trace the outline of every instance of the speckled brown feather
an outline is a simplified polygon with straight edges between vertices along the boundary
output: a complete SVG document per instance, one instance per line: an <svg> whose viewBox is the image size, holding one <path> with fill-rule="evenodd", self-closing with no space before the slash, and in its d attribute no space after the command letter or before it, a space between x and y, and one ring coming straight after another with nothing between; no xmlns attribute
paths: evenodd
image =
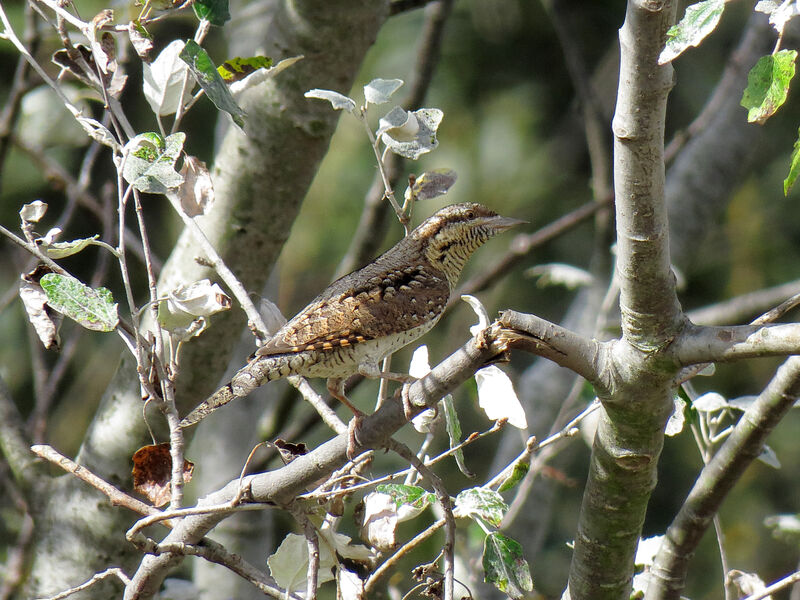
<svg viewBox="0 0 800 600"><path fill-rule="evenodd" d="M427 219L388 251L366 266L337 280L280 329L232 379L188 415L180 424L187 427L199 421L219 406L246 395L265 382L292 375L328 378L330 383L358 372L372 375L378 372L377 363L386 355L406 345L428 331L440 318L465 263L471 254L490 237L522 221L499 216L481 205L464 203L445 207Z"/></svg>

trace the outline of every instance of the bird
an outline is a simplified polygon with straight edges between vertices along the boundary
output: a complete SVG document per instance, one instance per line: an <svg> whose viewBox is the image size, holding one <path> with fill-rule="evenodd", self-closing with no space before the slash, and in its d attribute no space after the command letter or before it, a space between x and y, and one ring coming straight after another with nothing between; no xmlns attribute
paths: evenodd
<svg viewBox="0 0 800 600"><path fill-rule="evenodd" d="M365 266L335 281L275 333L231 379L203 402L179 423L182 428L190 427L218 408L237 398L246 396L264 383L293 375L327 379L328 392L351 409L355 417L351 423L348 455L351 459L356 444L355 433L363 414L344 395L344 379L357 373L370 378L383 378L407 383L414 380L408 375L381 371L379 365L383 358L416 340L432 328L440 319L468 258L491 237L525 221L499 215L481 204L460 203L444 207L425 220L391 248Z"/></svg>

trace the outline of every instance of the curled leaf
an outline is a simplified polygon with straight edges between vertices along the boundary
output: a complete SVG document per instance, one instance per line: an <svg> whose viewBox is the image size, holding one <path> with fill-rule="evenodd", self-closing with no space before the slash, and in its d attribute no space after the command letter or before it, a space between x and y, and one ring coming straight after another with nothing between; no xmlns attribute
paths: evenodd
<svg viewBox="0 0 800 600"><path fill-rule="evenodd" d="M409 159L416 159L421 155L434 149L438 144L436 134L443 117L443 111L433 108L424 108L414 111L406 111L400 107L396 107L379 120L379 128L376 134L392 152Z"/></svg>
<svg viewBox="0 0 800 600"><path fill-rule="evenodd" d="M345 110L352 113L356 113L357 107L356 102L347 96L331 90L319 89L315 88L306 92L304 95L306 98L321 99L330 102L332 106L335 110Z"/></svg>

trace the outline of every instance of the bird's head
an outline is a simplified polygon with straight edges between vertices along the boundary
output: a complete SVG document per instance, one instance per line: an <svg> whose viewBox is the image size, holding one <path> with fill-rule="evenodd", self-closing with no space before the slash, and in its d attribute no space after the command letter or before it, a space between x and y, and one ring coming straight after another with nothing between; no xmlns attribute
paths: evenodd
<svg viewBox="0 0 800 600"><path fill-rule="evenodd" d="M471 254L491 237L525 221L501 216L482 205L474 203L462 203L444 207L420 224L409 236L419 242L427 259L442 270L446 275L451 288L454 288L464 266Z"/></svg>

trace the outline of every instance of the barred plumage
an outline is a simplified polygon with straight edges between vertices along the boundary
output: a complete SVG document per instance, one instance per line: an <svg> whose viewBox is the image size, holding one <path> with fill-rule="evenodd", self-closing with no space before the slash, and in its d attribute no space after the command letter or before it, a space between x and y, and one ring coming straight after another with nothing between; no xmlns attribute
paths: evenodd
<svg viewBox="0 0 800 600"><path fill-rule="evenodd" d="M245 396L264 383L293 374L328 378L328 390L358 413L344 397L341 387L343 379L358 372L368 376L401 379L406 376L380 372L378 365L384 357L417 339L434 326L441 316L467 259L479 247L492 236L522 222L515 219L500 216L480 204L464 203L445 207L427 219L389 250L366 266L337 280L280 329L233 378L181 421L181 427L191 426L217 408L236 398Z"/></svg>

